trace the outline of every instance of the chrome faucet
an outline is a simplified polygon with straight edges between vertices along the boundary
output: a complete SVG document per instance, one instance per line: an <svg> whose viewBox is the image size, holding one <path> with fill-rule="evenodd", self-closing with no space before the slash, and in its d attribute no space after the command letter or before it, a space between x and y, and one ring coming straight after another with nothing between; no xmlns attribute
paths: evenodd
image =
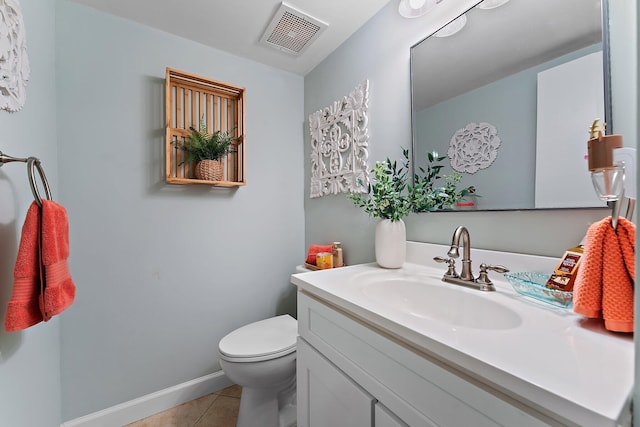
<svg viewBox="0 0 640 427"><path fill-rule="evenodd" d="M462 226L458 226L454 232L450 249L447 254L451 258L455 259L459 258L460 239L464 246L463 250L462 267L462 271L459 277L462 280L469 281L473 281L474 279L471 268L470 248L471 249L470 235L466 227Z"/></svg>
<svg viewBox="0 0 640 427"><path fill-rule="evenodd" d="M484 291L495 291L495 287L488 276L488 270L504 273L509 271L506 267L498 265L489 265L482 263L480 267L480 273L478 278L474 278L471 266L471 258L470 254L471 250L470 235L466 227L460 225L454 232L450 249L447 254L449 258L435 257L434 260L441 263L446 262L448 265L448 269L442 279L445 282L470 287ZM460 257L459 251L461 244L461 239L463 248L462 265L462 272L458 275L455 269L455 260Z"/></svg>

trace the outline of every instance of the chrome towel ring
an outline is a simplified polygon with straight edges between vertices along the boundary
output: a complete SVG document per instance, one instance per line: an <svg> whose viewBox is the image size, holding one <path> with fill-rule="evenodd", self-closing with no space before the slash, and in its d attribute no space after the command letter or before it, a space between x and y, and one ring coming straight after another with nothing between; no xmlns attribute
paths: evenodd
<svg viewBox="0 0 640 427"><path fill-rule="evenodd" d="M27 163L27 171L31 190L35 200L39 207L42 207L42 199L35 181L35 170L37 170L43 185L46 197L48 200L52 200L51 191L45 174L39 159L35 157L19 158L7 155L0 151L0 167L5 163L16 162L20 162Z"/></svg>
<svg viewBox="0 0 640 427"><path fill-rule="evenodd" d="M37 187L35 180L34 165L37 170L43 185L45 193L47 200L52 200L51 192L46 176L42 167L39 159L34 157L29 157L27 160L27 165L29 181L32 192L35 200L38 206L42 207L42 200Z"/></svg>

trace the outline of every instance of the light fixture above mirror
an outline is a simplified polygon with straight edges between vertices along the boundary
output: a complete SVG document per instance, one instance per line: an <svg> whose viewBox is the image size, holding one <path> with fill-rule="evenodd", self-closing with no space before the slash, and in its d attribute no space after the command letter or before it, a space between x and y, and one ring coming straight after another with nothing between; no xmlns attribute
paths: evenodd
<svg viewBox="0 0 640 427"><path fill-rule="evenodd" d="M400 15L406 18L415 18L420 17L424 15L430 11L439 3L444 0L400 0L398 11Z"/></svg>
<svg viewBox="0 0 640 427"><path fill-rule="evenodd" d="M434 37L442 38L451 36L459 32L465 26L467 22L467 18L466 14L463 14L433 34Z"/></svg>
<svg viewBox="0 0 640 427"><path fill-rule="evenodd" d="M476 6L476 7L480 9L483 9L487 10L496 8L501 6L507 3L510 0L485 0Z"/></svg>

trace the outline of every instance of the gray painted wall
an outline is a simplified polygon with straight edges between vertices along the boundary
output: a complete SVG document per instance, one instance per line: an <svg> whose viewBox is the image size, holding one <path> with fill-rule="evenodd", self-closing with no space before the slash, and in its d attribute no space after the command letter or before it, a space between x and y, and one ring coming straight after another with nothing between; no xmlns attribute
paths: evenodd
<svg viewBox="0 0 640 427"><path fill-rule="evenodd" d="M612 76L612 94L616 101L613 106L613 127L615 132L623 134L625 139L625 145L637 147L640 136L638 106L640 102L640 73L640 56L638 56L638 45L640 41L640 33L637 28L640 21L640 9L636 0L610 0L611 41L612 45L611 52L613 65L611 70ZM640 419L637 408L640 408L640 394L636 391L633 398L635 413L633 423L634 427L640 427ZM640 384L640 349L636 340L635 385ZM635 293L635 304L636 308L635 323L635 331L640 330L640 320L637 314L640 303L640 293ZM640 260L636 256L636 271ZM636 181L640 184L640 176ZM636 210L636 224L637 222L637 208Z"/></svg>
<svg viewBox="0 0 640 427"><path fill-rule="evenodd" d="M305 115L310 114L346 94L359 82L368 78L370 82L369 130L370 134L370 164L388 157L401 158L400 146L408 147L411 143L410 78L409 50L411 46L476 2L468 0L456 3L457 11L449 10L447 17L437 10L428 19L406 21L397 14L397 2L391 2L345 43L305 77ZM491 212L465 212L413 214L406 219L408 239L445 244L450 243L453 231L457 225L464 224L470 229L473 247L556 256L561 256L567 248L579 243L591 223L605 216L609 212L601 209L574 210ZM339 240L343 242L347 263L369 262L373 260L373 232L376 221L357 208L343 195L327 196L317 199L308 199L308 184L305 189L306 244ZM309 155L308 145L309 141L308 131L305 131L305 157ZM310 176L309 161L305 161L305 180Z"/></svg>
<svg viewBox="0 0 640 427"><path fill-rule="evenodd" d="M304 257L302 130L303 78L253 62L63 0L58 0L56 12L56 67L58 96L59 188L70 215L72 254L70 267L78 288L77 301L62 320L62 363L63 419L68 420L219 370L217 343L226 333L244 324L295 309L294 289L288 278ZM247 87L247 185L236 190L170 185L164 183L164 79L167 66Z"/></svg>
<svg viewBox="0 0 640 427"><path fill-rule="evenodd" d="M27 178L26 165L22 163L11 163L0 167L0 400L0 426L49 427L59 426L61 421L60 360L60 317L55 317L47 323L41 323L20 332L8 333L4 332L4 316L13 285L13 271L22 227L26 212L33 199ZM0 109L0 152L17 157L35 156L40 158L55 200L60 200L61 194L58 177L56 134L56 99L54 67L54 38L55 12L54 3L47 0L20 1L26 30L28 55L31 67L31 74L27 89L27 99L23 109L13 114Z"/></svg>

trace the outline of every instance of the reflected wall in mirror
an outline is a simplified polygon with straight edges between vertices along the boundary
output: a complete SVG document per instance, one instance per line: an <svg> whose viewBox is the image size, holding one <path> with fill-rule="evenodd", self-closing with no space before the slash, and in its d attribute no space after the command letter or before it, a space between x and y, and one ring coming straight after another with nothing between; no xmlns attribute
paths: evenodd
<svg viewBox="0 0 640 427"><path fill-rule="evenodd" d="M587 207L605 207L593 190L585 159L589 126L595 118L603 118L610 108L605 106L605 79L603 71L608 55L602 40L602 6L600 0L512 0L497 8L488 10L475 7L466 12L466 25L458 32L448 37L428 37L411 48L413 149L413 166L418 167L426 165L426 153L433 150L445 155L456 132L473 123L488 123L495 126L500 142L495 158L488 166L470 174L464 172L460 187L474 186L479 197L475 201L479 210ZM483 142L472 138L462 145L457 141L457 149L482 155ZM449 166L444 173L453 173Z"/></svg>

